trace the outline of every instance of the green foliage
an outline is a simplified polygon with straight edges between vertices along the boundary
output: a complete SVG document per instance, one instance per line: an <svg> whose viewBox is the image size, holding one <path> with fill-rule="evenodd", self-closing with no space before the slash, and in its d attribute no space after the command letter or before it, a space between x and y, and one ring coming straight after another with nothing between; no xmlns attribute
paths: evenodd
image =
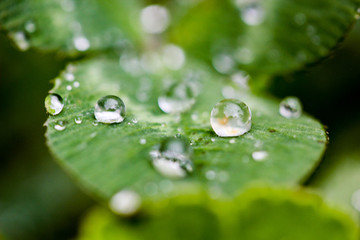
<svg viewBox="0 0 360 240"><path fill-rule="evenodd" d="M162 240L169 239L225 239L260 240L264 239L271 240L281 239L286 240L316 240L321 239L336 240L340 239L347 240L356 240L356 226L347 216L325 205L319 197L299 190L295 191L267 188L260 188L256 187L246 191L240 195L232 202L219 200L209 199L206 194L191 194L169 198L161 201L148 203L141 216L130 221L117 218L108 211L102 208L95 208L86 216L81 229L79 239L96 240L126 239L131 240L149 239L149 238Z"/></svg>
<svg viewBox="0 0 360 240"><path fill-rule="evenodd" d="M326 136L321 124L305 115L298 119L287 119L280 116L278 101L267 97L262 97L238 90L234 96L243 99L251 109L253 117L253 125L251 131L243 136L233 139L236 143L229 143L229 138L217 137L210 127L210 111L215 104L223 98L221 94L222 83L218 76L213 76L209 70L193 63L179 72L171 73L165 76L180 82L189 71L199 75L201 90L195 105L190 112L184 113L179 122L176 116L163 113L158 107L157 98L164 90L158 87L164 84L162 77L148 75L135 78L120 68L117 61L106 59L87 60L73 66L75 79L81 85L68 92L67 87L73 83L64 79L63 74L55 82L55 86L51 91L60 94L66 101L63 112L56 116L50 116L47 122L48 129L47 133L48 145L60 162L64 166L92 191L102 198L108 198L121 189L130 187L145 195L145 187L149 183L157 185L166 178L162 176L153 169L150 162L150 151L165 138L179 134L186 137L191 141L194 152L192 159L195 165L195 171L190 177L174 183L197 183L219 188L226 194L233 194L249 182L257 180L294 184L304 179L315 167L325 148ZM127 108L127 115L125 121L119 124L108 125L100 123L94 127L94 105L99 98L107 94L116 95L122 98ZM265 162L252 161L251 153L257 150L266 150L269 155ZM205 176L210 169L228 175L228 179L207 180ZM135 96L143 84L150 86L146 92L149 98L146 102L142 102ZM54 127L60 120L66 123L66 129L58 132ZM82 124L77 125L73 120L78 117L82 117ZM146 139L146 144L140 144L140 138ZM193 113L197 115L197 119L192 118Z"/></svg>

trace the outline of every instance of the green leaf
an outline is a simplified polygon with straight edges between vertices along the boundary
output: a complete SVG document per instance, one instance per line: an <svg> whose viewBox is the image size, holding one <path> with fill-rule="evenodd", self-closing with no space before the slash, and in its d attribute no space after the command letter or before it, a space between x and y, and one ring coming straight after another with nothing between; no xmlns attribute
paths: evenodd
<svg viewBox="0 0 360 240"><path fill-rule="evenodd" d="M80 86L76 88L74 83L64 79L64 73L55 80L55 87L50 91L60 94L65 102L65 107L59 115L49 117L46 124L48 128L46 134L48 146L62 165L93 193L102 199L107 199L122 188L132 188L144 196L168 194L161 189L162 182L181 185L203 184L216 191L231 195L251 181L265 181L294 184L304 180L317 164L325 149L326 135L321 124L305 114L298 119L286 119L280 116L277 100L266 97L255 96L248 92L239 92L227 85L224 92L234 90L234 97L239 97L248 104L252 111L253 125L249 133L234 139L217 137L211 128L209 119L212 107L223 98L221 91L223 84L220 78L198 64L191 62L181 71L164 73L163 77L150 75L134 76L124 71L119 65L117 60L103 59L83 61L71 67L74 71L75 80ZM164 139L176 135L181 135L188 138L191 142L194 153L192 157L195 167L194 173L182 180L168 180L152 168L149 152ZM181 115L180 121L178 116L162 113L158 106L157 99L163 92L163 86L170 80L179 81L191 77L192 83L197 84L200 91L195 104L191 111ZM100 123L94 127L94 106L97 100L104 95L117 95L124 101L127 111L125 121L119 124L108 125ZM268 151L268 157L262 162L251 160L252 153L257 150ZM66 124L65 131L58 131L53 128L59 120ZM212 170L218 175L212 180L208 180L205 174ZM74 121L79 116L83 122L77 125ZM146 144L139 144L141 138L146 139ZM145 95L148 99L138 97ZM66 90L70 86L72 90Z"/></svg>
<svg viewBox="0 0 360 240"><path fill-rule="evenodd" d="M8 33L20 50L27 50L30 46L44 50L60 51L60 52L73 55L83 51L91 51L104 50L108 48L120 47L131 42L137 43L139 36L139 28L136 21L131 21L131 18L137 16L139 11L138 1L118 1L82 0L78 1L70 0L59 0L55 1L39 0L35 1L27 0L5 0L0 2L0 26L8 31Z"/></svg>
<svg viewBox="0 0 360 240"><path fill-rule="evenodd" d="M117 218L108 211L102 208L94 208L85 218L81 226L79 239L99 240L124 239L132 240L149 239L187 239L191 240L200 239L209 239L276 240L280 239L289 240L316 240L320 239L335 240L341 239L346 240L356 240L356 225L349 217L335 209L329 207L317 196L305 192L266 188L253 188L240 195L234 201L211 200L204 194L181 195L161 201L147 204L142 216L135 220Z"/></svg>
<svg viewBox="0 0 360 240"><path fill-rule="evenodd" d="M290 72L301 68L308 63L312 63L328 55L355 22L356 10L359 6L359 0L346 0L342 1L332 0L306 0L302 1L290 0L244 1L224 1L212 0L208 1L201 1L197 4L185 7L175 19L170 34L172 40L183 46L198 57L204 58L210 61L213 56L224 53L234 58L241 68L254 74L277 74ZM258 25L248 25L241 17L249 5L254 5L263 10L264 18ZM248 12L253 20L257 14Z"/></svg>

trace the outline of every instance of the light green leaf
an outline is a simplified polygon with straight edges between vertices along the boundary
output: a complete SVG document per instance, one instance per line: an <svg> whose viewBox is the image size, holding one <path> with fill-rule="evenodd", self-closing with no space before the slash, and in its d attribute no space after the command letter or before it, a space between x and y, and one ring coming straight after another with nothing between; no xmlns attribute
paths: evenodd
<svg viewBox="0 0 360 240"><path fill-rule="evenodd" d="M89 51L104 50L110 48L118 48L124 46L130 42L137 43L139 36L139 31L137 18L130 22L131 18L137 17L139 12L138 1L118 1L82 0L78 1L70 0L58 0L54 1L40 0L33 1L31 0L5 0L0 2L0 26L8 31L9 36L13 39L16 45L22 50L27 50L30 46L44 50L60 51L60 52L73 55L83 51Z"/></svg>
<svg viewBox="0 0 360 240"><path fill-rule="evenodd" d="M103 199L107 199L122 188L131 188L146 196L167 194L166 190L161 188L163 182L174 184L203 184L216 191L231 195L251 181L266 181L293 184L303 181L318 163L325 149L326 135L321 124L305 114L298 119L286 119L279 115L278 100L257 96L244 92L234 92L234 97L239 97L248 104L252 111L253 125L250 132L237 138L218 138L212 130L209 120L212 107L223 98L221 91L223 84L220 78L201 66L191 62L182 71L164 73L165 78L151 75L133 76L122 69L116 60L104 59L83 61L71 67L74 71L75 81L65 81L63 73L55 82L55 87L51 90L61 95L65 102L65 107L59 115L49 117L46 124L48 128L46 135L48 146L62 165L93 193ZM192 157L195 167L194 173L182 180L168 180L153 169L150 159L150 151L166 137L181 135L190 139L194 153ZM198 88L200 92L192 109L180 117L162 113L157 104L157 97L162 94L164 84L170 79L181 82L187 76L192 78L194 84L198 75ZM108 125L100 123L94 127L94 106L97 100L104 95L117 95L124 101L127 111L125 121L119 124ZM267 151L268 155L265 161L260 162L252 160L252 153L259 150ZM66 129L58 132L54 127L59 120L65 122ZM217 176L209 181L205 175L210 171L214 171ZM79 116L83 123L77 125L74 121ZM146 144L140 144L140 139L146 139ZM148 99L139 98L145 94ZM76 81L80 87L75 87ZM70 86L72 90L66 90Z"/></svg>
<svg viewBox="0 0 360 240"><path fill-rule="evenodd" d="M359 6L359 0L319 0L315 1L311 0L298 1L294 0L278 0L256 1L248 0L240 1L230 0L226 1L210 0L208 1L200 1L196 4L189 4L175 19L170 34L172 40L183 46L198 57L204 58L210 62L213 57L220 53L224 53L234 58L241 68L255 74L280 74L297 70L328 55L355 22L356 10ZM256 18L262 18L262 21L257 21ZM256 6L250 9L249 6Z"/></svg>
<svg viewBox="0 0 360 240"><path fill-rule="evenodd" d="M287 240L316 240L320 239L335 240L356 240L356 226L352 220L344 214L327 206L318 196L301 191L295 191L261 188L254 188L245 192L232 201L211 200L204 194L182 195L157 202L149 203L141 216L133 220L117 218L108 211L102 208L94 208L85 218L80 230L79 240L108 240L117 239L138 240L151 238L160 240L171 239L209 239L276 240L280 239Z"/></svg>

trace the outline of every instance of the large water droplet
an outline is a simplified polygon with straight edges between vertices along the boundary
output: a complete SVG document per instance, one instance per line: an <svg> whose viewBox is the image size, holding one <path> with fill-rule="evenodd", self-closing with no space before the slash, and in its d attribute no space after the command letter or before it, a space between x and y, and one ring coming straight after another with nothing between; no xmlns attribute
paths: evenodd
<svg viewBox="0 0 360 240"><path fill-rule="evenodd" d="M141 23L143 29L146 33L155 34L161 33L165 31L169 24L170 18L168 10L164 7L157 5L150 5L142 10L141 13L140 19Z"/></svg>
<svg viewBox="0 0 360 240"><path fill-rule="evenodd" d="M66 126L65 122L63 121L59 121L55 124L54 128L55 130L60 131L61 131L65 130Z"/></svg>
<svg viewBox="0 0 360 240"><path fill-rule="evenodd" d="M257 2L252 2L254 3L249 3L241 7L241 19L247 24L253 26L259 25L264 22L265 16L265 12L261 5Z"/></svg>
<svg viewBox="0 0 360 240"><path fill-rule="evenodd" d="M286 118L298 118L301 116L302 112L302 105L300 101L297 97L293 97L291 96L283 99L280 103L279 107L279 111L282 116Z"/></svg>
<svg viewBox="0 0 360 240"><path fill-rule="evenodd" d="M141 205L141 199L139 195L135 192L130 190L122 190L114 195L111 199L109 203L109 207L110 207L112 211L118 214L126 216L130 216L134 214L140 209Z"/></svg>
<svg viewBox="0 0 360 240"><path fill-rule="evenodd" d="M108 95L103 97L98 100L95 106L94 114L97 121L108 124L117 123L119 123L123 121L125 117L125 105L122 100L118 97L113 95Z"/></svg>
<svg viewBox="0 0 360 240"><path fill-rule="evenodd" d="M212 128L218 136L225 137L231 137L238 136L242 135L247 132L251 129L251 112L248 106L243 102L237 99L224 99L215 105L211 112L211 116L210 120Z"/></svg>
<svg viewBox="0 0 360 240"><path fill-rule="evenodd" d="M168 138L163 141L156 149L150 152L152 159L152 163L155 169L161 174L167 177L174 178L183 178L189 173L193 171L193 165L190 159L192 152L189 142L182 138Z"/></svg>
<svg viewBox="0 0 360 240"><path fill-rule="evenodd" d="M52 115L56 115L60 113L62 110L64 106L64 102L61 96L57 94L53 93L54 94L49 94L45 99L45 107L48 113Z"/></svg>
<svg viewBox="0 0 360 240"><path fill-rule="evenodd" d="M191 107L195 102L195 95L193 90L191 86L184 82L182 83L175 83L171 85L169 89L165 92L165 94L159 97L158 100L158 104L161 110L167 113L177 113L184 112L190 109Z"/></svg>
<svg viewBox="0 0 360 240"><path fill-rule="evenodd" d="M13 32L9 33L9 37L11 38L19 49L19 50L24 51L28 50L30 46L29 42L24 32L20 31L16 32Z"/></svg>

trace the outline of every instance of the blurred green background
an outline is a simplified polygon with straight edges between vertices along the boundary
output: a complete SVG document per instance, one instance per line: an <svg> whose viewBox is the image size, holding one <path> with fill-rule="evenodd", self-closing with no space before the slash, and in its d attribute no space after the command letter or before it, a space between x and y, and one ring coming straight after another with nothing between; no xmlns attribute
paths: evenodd
<svg viewBox="0 0 360 240"><path fill-rule="evenodd" d="M0 239L2 234L12 239L63 239L74 238L77 234L78 226L82 217L88 208L94 204L54 162L45 144L43 123L47 120L43 102L48 91L51 87L49 80L53 79L65 65L68 60L56 55L34 51L19 52L6 37L6 33L2 32L0 36L0 115L0 147L1 151L0 170ZM330 141L329 148L320 166L306 184L313 187L324 186L320 179L326 177L333 178L334 166L346 160L346 153L358 152L360 145L360 113L359 108L360 98L360 23L359 20L347 37L329 57L298 72L283 76L275 76L271 84L271 93L280 98L290 95L298 96L302 100L305 110L326 125L330 134ZM350 203L349 195L351 188L339 202ZM360 163L360 154L354 154L351 160ZM344 183L348 176L346 168L341 174ZM329 190L334 192L344 187L340 185ZM339 195L330 193L326 196Z"/></svg>

